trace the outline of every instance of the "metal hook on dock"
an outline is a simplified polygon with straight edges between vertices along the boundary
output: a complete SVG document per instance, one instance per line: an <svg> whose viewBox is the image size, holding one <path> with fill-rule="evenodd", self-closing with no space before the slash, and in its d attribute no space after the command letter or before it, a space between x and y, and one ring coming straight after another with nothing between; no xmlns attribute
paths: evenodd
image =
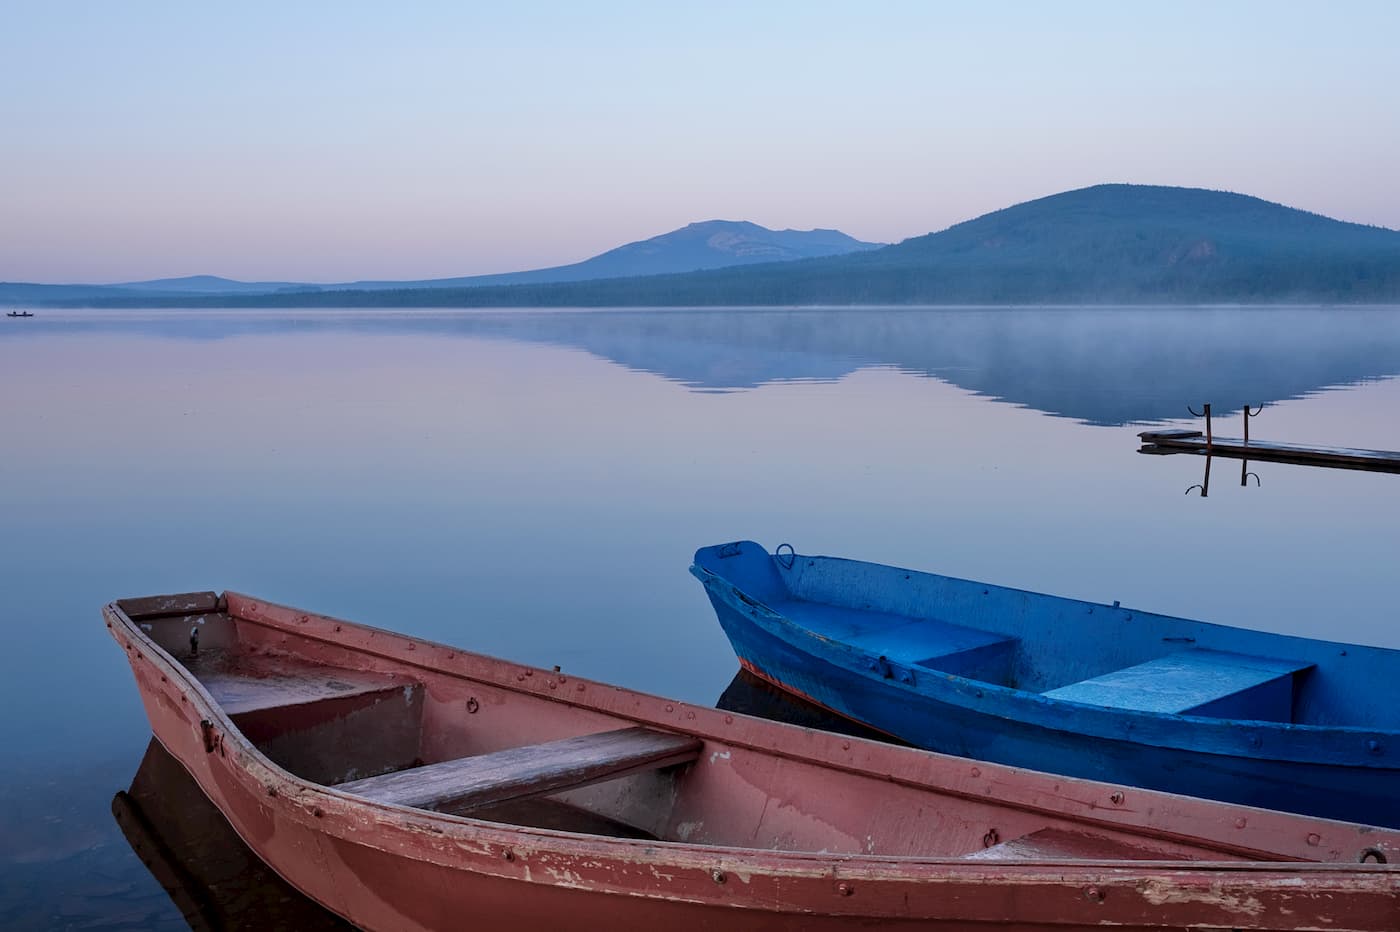
<svg viewBox="0 0 1400 932"><path fill-rule="evenodd" d="M1212 407L1210 403L1205 403L1203 406L1203 411L1198 413L1190 405L1186 405L1188 410L1194 417L1204 417L1206 421L1206 444L1208 452L1213 446L1212 421Z"/></svg>
<svg viewBox="0 0 1400 932"><path fill-rule="evenodd" d="M1247 481L1249 477L1253 477L1256 483L1256 487L1260 487L1263 483L1257 473L1248 470L1248 457L1241 457L1241 479L1240 483L1241 487L1247 487Z"/></svg>
<svg viewBox="0 0 1400 932"><path fill-rule="evenodd" d="M1243 408L1244 432L1244 442L1247 446L1249 442L1249 422L1251 418L1256 417L1261 413L1265 406L1262 402L1256 411L1251 412L1250 405L1246 404Z"/></svg>

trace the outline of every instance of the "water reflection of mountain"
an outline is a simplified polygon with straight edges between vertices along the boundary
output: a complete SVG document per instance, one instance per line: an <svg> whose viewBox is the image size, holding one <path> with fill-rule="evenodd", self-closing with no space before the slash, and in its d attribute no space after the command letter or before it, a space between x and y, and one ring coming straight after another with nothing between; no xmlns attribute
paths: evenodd
<svg viewBox="0 0 1400 932"><path fill-rule="evenodd" d="M1090 423L1109 425L1183 417L1185 404L1210 400L1219 411L1303 395L1321 388L1400 374L1400 313L1395 310L941 310L868 309L807 311L695 311L542 315L455 320L476 332L576 346L629 367L659 374L699 389L742 389L773 381L838 378L863 366L882 365L941 380L989 397Z"/></svg>
<svg viewBox="0 0 1400 932"><path fill-rule="evenodd" d="M210 339L254 332L300 332L330 328L369 333L410 333L503 338L576 347L633 369L655 373L701 391L742 390L777 381L837 379L866 366L891 366L912 374L936 378L985 396L1094 424L1112 425L1183 417L1185 404L1211 401L1219 411L1300 396L1319 389L1400 374L1400 308L1380 309L965 309L825 309L623 310L587 312L343 313L157 315L141 318L136 326L174 337ZM93 318L51 326L132 327L134 322Z"/></svg>

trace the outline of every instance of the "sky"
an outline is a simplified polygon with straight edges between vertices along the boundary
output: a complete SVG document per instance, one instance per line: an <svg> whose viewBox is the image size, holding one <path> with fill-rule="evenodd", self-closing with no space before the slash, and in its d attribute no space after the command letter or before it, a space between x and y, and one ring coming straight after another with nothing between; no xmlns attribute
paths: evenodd
<svg viewBox="0 0 1400 932"><path fill-rule="evenodd" d="M1235 190L1347 220L1400 228L1400 4L1392 2L960 3L915 2L479 3L244 2L231 4L0 1L0 281L110 282L204 273L250 280L418 279L560 265L703 219L746 219L774 228L836 228L867 241L898 242L1027 199L1103 182L1169 184Z"/></svg>

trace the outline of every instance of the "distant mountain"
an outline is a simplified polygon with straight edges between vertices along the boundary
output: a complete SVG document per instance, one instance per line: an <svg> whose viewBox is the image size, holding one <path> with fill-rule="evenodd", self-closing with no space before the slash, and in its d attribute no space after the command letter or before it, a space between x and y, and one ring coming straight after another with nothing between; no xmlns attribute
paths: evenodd
<svg viewBox="0 0 1400 932"><path fill-rule="evenodd" d="M879 250L844 256L665 277L428 296L405 294L403 300L471 305L847 305L922 304L1400 302L1400 231L1343 222L1244 195L1199 189L1103 184L1027 202Z"/></svg>
<svg viewBox="0 0 1400 932"><path fill-rule="evenodd" d="M320 290L321 286L286 282L244 282L208 275L193 276L114 284L53 284L0 282L0 303L30 303L41 304L136 300L146 297L187 297L225 295L253 295Z"/></svg>
<svg viewBox="0 0 1400 932"><path fill-rule="evenodd" d="M286 282L245 282L209 275L192 276L127 283L107 287L143 293L153 292L187 294L242 294L264 293L294 290L319 290L323 286Z"/></svg>
<svg viewBox="0 0 1400 932"><path fill-rule="evenodd" d="M529 271L407 282L366 281L324 288L369 289L440 288L568 282L665 274L841 255L878 249L884 244L862 242L836 230L772 230L747 221L712 220L698 223L648 239L627 244L578 263Z"/></svg>
<svg viewBox="0 0 1400 932"><path fill-rule="evenodd" d="M831 256L878 249L882 244L862 242L836 230L771 230L751 222L714 220L698 223L645 240L627 244L578 263L535 270L453 278L409 281L361 281L331 285L293 282L243 282L210 275L203 275L104 285L51 285L32 283L0 283L0 302L44 303L97 301L105 303L139 303L138 296L161 297L175 302L184 297L259 295L348 290L369 291L548 283L673 273Z"/></svg>
<svg viewBox="0 0 1400 932"><path fill-rule="evenodd" d="M130 295L119 287L102 285L62 284L58 285L20 282L0 282L0 304L8 305L47 304L59 303L74 304L85 302L96 302L106 299L120 300Z"/></svg>
<svg viewBox="0 0 1400 932"><path fill-rule="evenodd" d="M664 275L569 282L496 284L459 287L339 290L315 294L225 299L228 304L303 306L685 306L792 305L1270 303L1400 303L1400 232L1340 221L1239 194L1198 189L1113 184L1074 190L1011 207L888 247L840 255Z"/></svg>
<svg viewBox="0 0 1400 932"><path fill-rule="evenodd" d="M996 294L1012 300L1279 300L1325 298L1345 301L1400 298L1400 232L1341 221L1240 194L1200 189L1128 185L1100 185L1020 204L882 250L865 269L914 273L915 279L902 286L910 292L951 297Z"/></svg>

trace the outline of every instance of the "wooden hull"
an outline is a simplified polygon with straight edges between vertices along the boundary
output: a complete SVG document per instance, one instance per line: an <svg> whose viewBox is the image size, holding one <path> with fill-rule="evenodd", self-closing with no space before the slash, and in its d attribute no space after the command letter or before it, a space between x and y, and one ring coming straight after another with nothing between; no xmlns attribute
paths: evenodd
<svg viewBox="0 0 1400 932"><path fill-rule="evenodd" d="M922 748L1071 776L1107 779L1148 788L1330 818L1400 827L1400 766L1393 762L1390 749L1400 749L1400 735L1390 729L1301 727L1290 723L1158 714L1088 706L903 663L800 625L768 606L730 579L710 548L697 555L697 571L742 665L757 675L837 713ZM1023 603L1070 602L1032 593L1017 593ZM1395 652L1351 648L1381 658ZM1095 606L1103 613L1129 613L1114 606ZM1345 655L1347 645L1320 645ZM1201 628L1227 629L1174 619Z"/></svg>
<svg viewBox="0 0 1400 932"><path fill-rule="evenodd" d="M1349 826L1033 774L757 720L473 655L454 649L229 594L226 619L250 658L288 655L340 670L410 678L423 689L377 706L336 706L337 721L308 725L317 709L304 704L286 718L304 737L358 715L368 742L380 709L413 707L427 723L445 722L419 748L433 757L461 754L451 743L481 741L488 722L528 741L585 733L625 723L696 735L705 751L684 779L699 801L722 801L721 807L672 815L699 836L750 825L754 843L849 844L854 832L882 824L904 835L868 839L882 853L830 853L608 837L523 827L369 801L295 775L265 755L166 643L114 603L103 614L132 667L154 733L257 855L299 890L362 928L391 930L561 925L574 929L645 928L739 930L898 928L1064 930L1109 923L1121 928L1393 929L1400 925L1400 875L1390 866L1343 863L1276 863L1277 859L1352 861L1365 848L1400 857L1400 836ZM897 850L935 837L970 851L1000 833L1009 838L1048 825L1132 838L1167 857L1212 857L1213 861L1040 859L1003 861L902 855ZM260 746L285 752L267 715L243 716L243 727L264 732Z"/></svg>

